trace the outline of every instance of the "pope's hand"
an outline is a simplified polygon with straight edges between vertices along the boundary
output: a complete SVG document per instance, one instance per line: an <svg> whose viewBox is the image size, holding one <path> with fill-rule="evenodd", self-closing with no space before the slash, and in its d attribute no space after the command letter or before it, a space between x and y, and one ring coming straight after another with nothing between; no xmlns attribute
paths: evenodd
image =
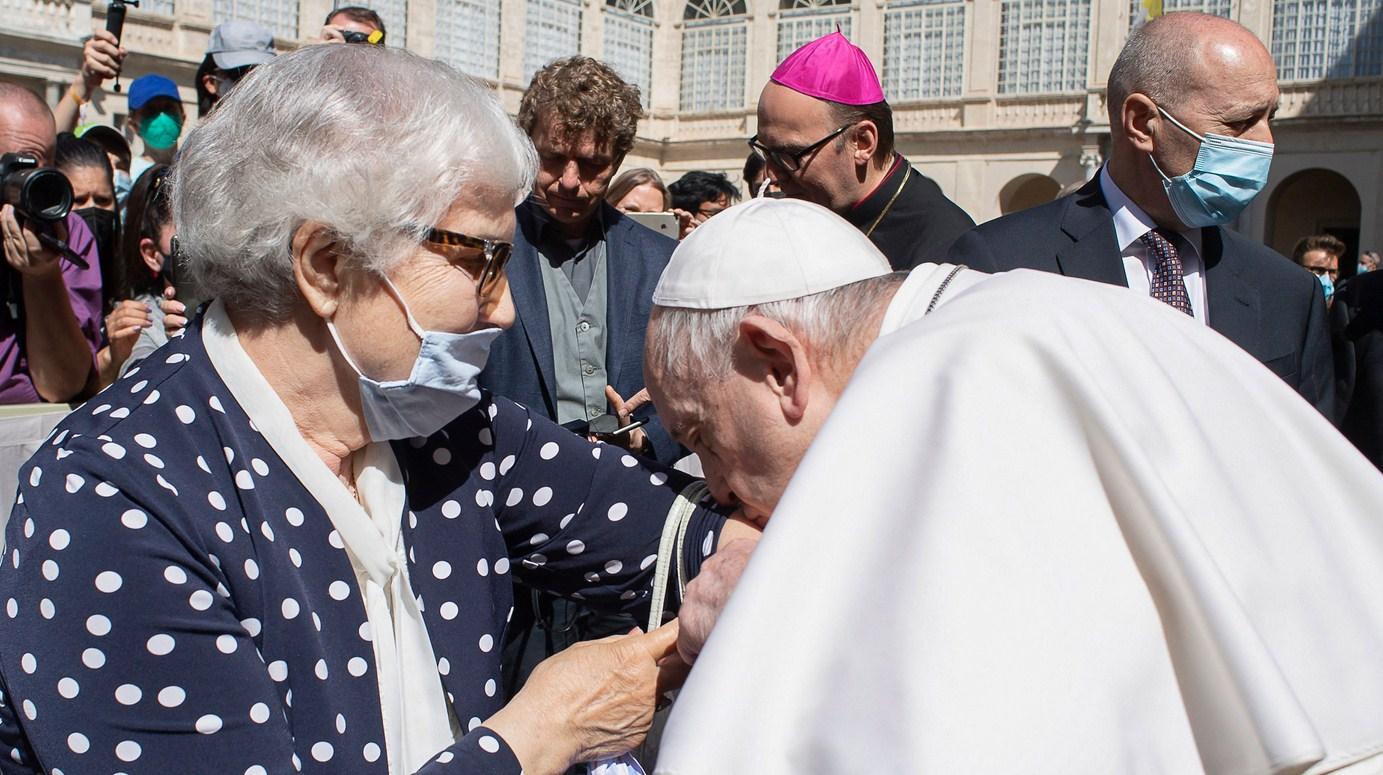
<svg viewBox="0 0 1383 775"><path fill-rule="evenodd" d="M687 587L685 596L679 611L678 620L681 624L677 647L678 653L683 662L690 665L695 661L734 589L757 544L757 539L741 538L725 544L703 563L698 574Z"/></svg>

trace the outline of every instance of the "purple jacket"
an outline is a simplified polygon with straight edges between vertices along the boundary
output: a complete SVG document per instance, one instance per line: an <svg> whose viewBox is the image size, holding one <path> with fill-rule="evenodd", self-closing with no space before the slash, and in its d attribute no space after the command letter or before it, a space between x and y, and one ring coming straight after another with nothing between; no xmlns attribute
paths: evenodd
<svg viewBox="0 0 1383 775"><path fill-rule="evenodd" d="M95 241L84 221L73 212L66 219L70 247L88 263L89 269L83 269L62 258L62 274L72 308L91 352L92 368L95 368L95 354L101 345L101 327L102 323L100 262ZM23 343L23 322L12 317L8 310L0 309L0 404L38 403L43 401L35 389L29 373L28 362Z"/></svg>

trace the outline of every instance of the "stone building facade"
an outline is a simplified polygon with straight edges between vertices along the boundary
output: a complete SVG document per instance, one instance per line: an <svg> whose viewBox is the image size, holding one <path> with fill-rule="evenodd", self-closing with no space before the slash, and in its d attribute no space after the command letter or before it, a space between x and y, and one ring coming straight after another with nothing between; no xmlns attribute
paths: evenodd
<svg viewBox="0 0 1383 775"><path fill-rule="evenodd" d="M755 99L777 62L797 45L838 27L872 56L894 109L898 148L979 222L1044 201L1088 179L1100 166L1109 140L1103 82L1128 32L1145 11L1136 0L448 0L371 0L389 24L389 43L447 61L493 84L512 112L532 72L551 58L579 52L608 61L643 90L648 113L627 166L651 166L671 179L690 169L721 170L738 179L755 123ZM1277 151L1268 188L1238 222L1238 229L1287 253L1300 235L1328 231L1366 249L1383 246L1380 199L1383 177L1383 0L1164 0L1167 10L1200 10L1237 19L1267 43L1278 63L1283 100L1275 124ZM274 29L284 50L316 34L334 0L146 0L126 18L127 74L162 73L189 88L212 26L228 17L252 18ZM23 82L56 102L74 72L83 36L105 21L103 0L0 0L0 77ZM87 119L123 125L124 97L110 90L87 108Z"/></svg>

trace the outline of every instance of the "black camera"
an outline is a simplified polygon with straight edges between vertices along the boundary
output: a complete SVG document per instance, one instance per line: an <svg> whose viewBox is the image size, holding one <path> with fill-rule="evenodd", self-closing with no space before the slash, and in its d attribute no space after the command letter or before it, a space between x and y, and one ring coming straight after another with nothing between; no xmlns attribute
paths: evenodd
<svg viewBox="0 0 1383 775"><path fill-rule="evenodd" d="M30 155L18 153L5 153L0 158L0 203L12 205L22 216L41 222L50 223L64 220L71 209L73 192L70 182L64 175L54 168L40 167L37 159Z"/></svg>
<svg viewBox="0 0 1383 775"><path fill-rule="evenodd" d="M346 43L361 43L377 45L383 45L385 36L383 32L379 30L375 30L369 33L364 33L352 30L342 30L341 33Z"/></svg>

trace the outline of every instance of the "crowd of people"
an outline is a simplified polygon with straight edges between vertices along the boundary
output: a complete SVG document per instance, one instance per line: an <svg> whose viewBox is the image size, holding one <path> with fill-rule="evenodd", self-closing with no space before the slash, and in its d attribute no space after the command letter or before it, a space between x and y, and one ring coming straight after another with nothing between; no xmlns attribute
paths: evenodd
<svg viewBox="0 0 1383 775"><path fill-rule="evenodd" d="M269 31L244 20L216 26L194 84L200 121L189 133L178 83L147 73L127 85L135 146L117 129L82 122L83 106L122 70L127 52L104 30L87 41L79 75L54 109L21 86L0 82L0 173L21 182L53 167L72 194L60 213L38 213L28 187L2 185L6 307L0 327L0 403L73 403L74 409L19 472L0 568L0 772L213 772L640 773L928 771L1293 773L1378 772L1383 752L1383 275L1372 252L1342 281L1350 249L1334 235L1304 235L1290 260L1228 228L1267 181L1278 92L1272 56L1245 27L1213 15L1169 13L1134 30L1108 77L1109 159L1090 182L1053 202L978 225L896 149L891 109L869 58L837 30L792 52L763 87L740 187L723 172L691 171L667 185L653 169L621 169L644 115L639 91L602 61L572 55L538 69L511 118L485 83L395 48L373 10L332 10L315 45L276 55Z"/></svg>

